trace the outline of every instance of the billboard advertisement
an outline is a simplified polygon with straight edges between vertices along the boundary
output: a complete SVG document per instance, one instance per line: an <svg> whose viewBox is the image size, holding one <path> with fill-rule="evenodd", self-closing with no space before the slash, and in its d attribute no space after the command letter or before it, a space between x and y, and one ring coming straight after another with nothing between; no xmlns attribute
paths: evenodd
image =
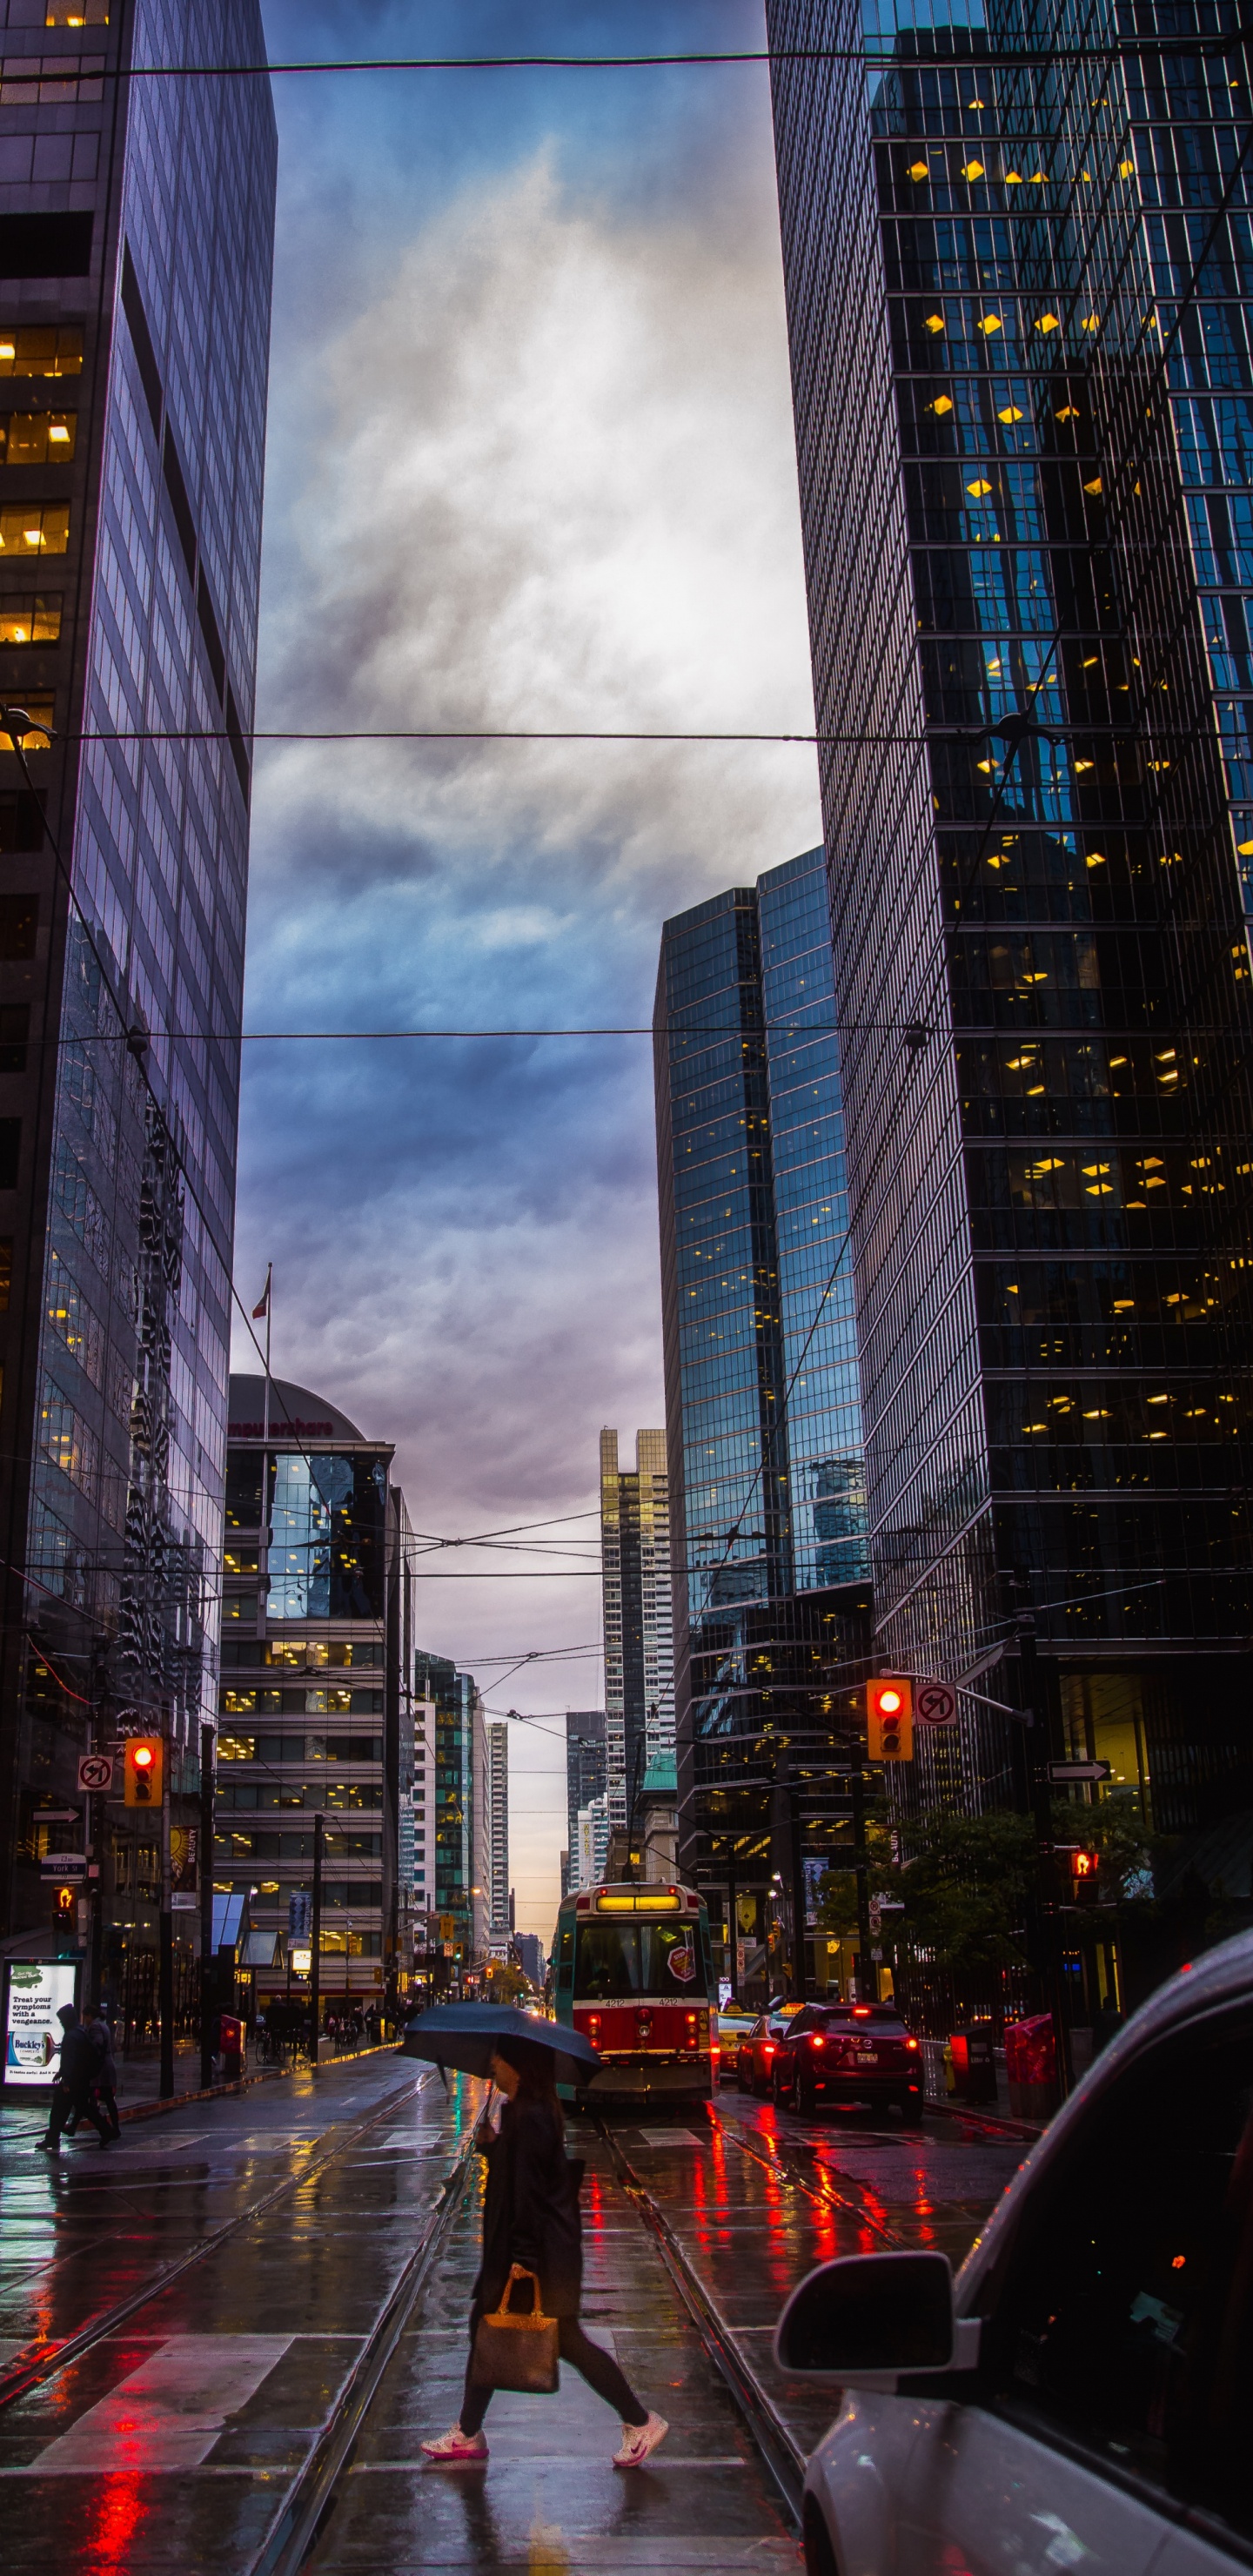
<svg viewBox="0 0 1253 2576"><path fill-rule="evenodd" d="M9 1965L5 2041L4 2079L6 2086L48 2086L53 2076L52 2060L59 2054L62 2032L57 2016L60 2007L76 2002L77 1964L71 1961L36 1962L14 1961Z"/></svg>

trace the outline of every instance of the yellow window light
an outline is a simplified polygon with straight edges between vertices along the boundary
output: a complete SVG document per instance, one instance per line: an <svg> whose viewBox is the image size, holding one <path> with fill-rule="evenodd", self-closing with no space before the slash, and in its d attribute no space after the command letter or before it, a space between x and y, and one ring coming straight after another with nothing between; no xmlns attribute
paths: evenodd
<svg viewBox="0 0 1253 2576"><path fill-rule="evenodd" d="M998 417L1003 423L1014 424L1023 418L1023 411L1012 403L998 411Z"/></svg>
<svg viewBox="0 0 1253 2576"><path fill-rule="evenodd" d="M924 160L919 160L910 166L908 174L911 179L916 182L921 182L929 177L929 164Z"/></svg>
<svg viewBox="0 0 1253 2576"><path fill-rule="evenodd" d="M1086 332L1093 333L1098 331L1100 327L1099 317L1094 313L1082 318L1081 328Z"/></svg>
<svg viewBox="0 0 1253 2576"><path fill-rule="evenodd" d="M998 314L988 314L981 318L977 327L986 336L991 336L1001 331L1004 327L1002 319Z"/></svg>
<svg viewBox="0 0 1253 2576"><path fill-rule="evenodd" d="M945 330L945 322L943 316L939 314L931 314L924 318L924 326L929 333L936 336Z"/></svg>
<svg viewBox="0 0 1253 2576"><path fill-rule="evenodd" d="M1077 759L1074 765L1077 772L1081 773L1090 771L1095 765L1091 759Z"/></svg>
<svg viewBox="0 0 1253 2576"><path fill-rule="evenodd" d="M1246 856L1253 855L1253 838L1237 844L1237 854Z"/></svg>
<svg viewBox="0 0 1253 2576"><path fill-rule="evenodd" d="M952 400L946 396L939 396L927 408L933 413L941 417L952 411L953 407Z"/></svg>
<svg viewBox="0 0 1253 2576"><path fill-rule="evenodd" d="M997 762L990 758L979 761L976 765L979 770L986 774L992 774L998 766Z"/></svg>
<svg viewBox="0 0 1253 2576"><path fill-rule="evenodd" d="M1086 865L1091 870L1107 863L1106 855L1102 853L1096 852L1087 854Z"/></svg>
<svg viewBox="0 0 1253 2576"><path fill-rule="evenodd" d="M1021 174L1015 170L1011 170L1005 173L1005 184L1010 185L1015 185L1022 184Z"/></svg>
<svg viewBox="0 0 1253 2576"><path fill-rule="evenodd" d="M1101 476L1097 476L1085 482L1083 488L1089 494L1098 497L1102 495L1103 488Z"/></svg>
<svg viewBox="0 0 1253 2576"><path fill-rule="evenodd" d="M968 102L968 110L973 111L980 111L984 109L985 103L981 98L977 97Z"/></svg>
<svg viewBox="0 0 1253 2576"><path fill-rule="evenodd" d="M1038 169L1035 173L1031 174L1031 184L1047 184L1046 174L1041 170Z"/></svg>
<svg viewBox="0 0 1253 2576"><path fill-rule="evenodd" d="M1126 179L1135 176L1135 162L1128 157L1119 164L1119 175Z"/></svg>
<svg viewBox="0 0 1253 2576"><path fill-rule="evenodd" d="M1060 327L1060 319L1054 312L1047 312L1037 319L1035 327L1046 336Z"/></svg>
<svg viewBox="0 0 1253 2576"><path fill-rule="evenodd" d="M982 477L977 477L966 486L967 491L974 497L981 498L989 494L993 488L990 482Z"/></svg>
<svg viewBox="0 0 1253 2576"><path fill-rule="evenodd" d="M968 181L973 182L981 178L985 173L984 165L976 159L971 159L963 168L963 175Z"/></svg>
<svg viewBox="0 0 1253 2576"><path fill-rule="evenodd" d="M1080 413L1076 407L1068 404L1057 411L1056 416L1060 422L1080 418Z"/></svg>

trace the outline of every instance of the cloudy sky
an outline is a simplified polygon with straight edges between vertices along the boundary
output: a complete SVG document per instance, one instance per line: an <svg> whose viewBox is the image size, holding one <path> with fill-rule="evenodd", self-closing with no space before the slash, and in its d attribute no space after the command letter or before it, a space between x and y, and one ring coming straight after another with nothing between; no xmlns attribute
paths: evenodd
<svg viewBox="0 0 1253 2576"><path fill-rule="evenodd" d="M673 70L366 73L276 79L280 169L258 726L805 730L812 725L766 74L760 66ZM411 1516L422 1533L454 1538L536 1524L531 1546L423 1558L423 1639L476 1673L491 1705L540 1719L511 1731L512 1859L520 1925L551 1934L565 1821L561 1710L602 1704L595 1527L598 1428L663 1421L651 1053L646 1038L452 1036L249 1044L246 1050L238 1235L241 1291L275 1265L275 1369L338 1402L370 1436L394 1437ZM814 757L806 749L497 744L285 745L259 758L253 828L246 1025L257 1031L576 1029L650 1019L661 920L819 838ZM385 54L666 51L762 42L759 0L263 0L271 61ZM547 1657L507 1677L506 1657Z"/></svg>

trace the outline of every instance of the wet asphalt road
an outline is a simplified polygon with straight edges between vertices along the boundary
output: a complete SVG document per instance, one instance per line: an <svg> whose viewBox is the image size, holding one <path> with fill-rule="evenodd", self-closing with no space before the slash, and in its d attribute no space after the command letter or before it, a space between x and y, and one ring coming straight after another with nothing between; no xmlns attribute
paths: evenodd
<svg viewBox="0 0 1253 2576"><path fill-rule="evenodd" d="M383 2055L128 2127L114 2150L75 2144L52 2170L32 2152L35 2119L6 2107L0 2127L0 2370L41 2341L60 2341L133 2292L152 2293L93 2349L0 2411L0 2463L9 2569L68 2568L107 2576L208 2568L245 2576L340 2395L381 2305L431 2218L442 2182L482 2101L482 2087L454 2078L451 2094L405 2061ZM570 2371L556 2400L496 2396L489 2414L487 2470L429 2470L418 2445L455 2418L465 2357L465 2316L477 2257L478 2185L467 2189L429 2281L382 2380L309 2566L318 2570L436 2570L623 2571L798 2567L798 2543L757 2452L595 2130L572 2122L571 2147L585 2156L586 2323L673 2430L645 2473L613 2471L618 2424ZM777 2407L807 2449L826 2426L831 2401L775 2374L768 2343L783 2297L815 2260L892 2243L936 2244L959 2259L1026 2149L951 2118L930 2117L920 2133L830 2113L809 2124L724 2090L710 2113L617 2121L616 2138ZM165 2289L157 2274L230 2220L243 2223Z"/></svg>

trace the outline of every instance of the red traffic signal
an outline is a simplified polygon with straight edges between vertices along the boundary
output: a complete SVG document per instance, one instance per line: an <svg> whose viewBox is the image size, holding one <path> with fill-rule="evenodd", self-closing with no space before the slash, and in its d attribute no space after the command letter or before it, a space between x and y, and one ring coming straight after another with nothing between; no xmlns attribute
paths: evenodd
<svg viewBox="0 0 1253 2576"><path fill-rule="evenodd" d="M1099 1869L1099 1855L1095 1850L1075 1849L1070 1852L1071 1877L1076 1886L1083 1884L1094 1885L1097 1881Z"/></svg>
<svg viewBox="0 0 1253 2576"><path fill-rule="evenodd" d="M54 1919L58 1925L67 1924L75 1919L77 1892L75 1886L62 1883L56 1887L54 1902Z"/></svg>
<svg viewBox="0 0 1253 2576"><path fill-rule="evenodd" d="M867 1720L868 1758L873 1762L910 1760L912 1755L913 1684L909 1677L885 1676L867 1683Z"/></svg>
<svg viewBox="0 0 1253 2576"><path fill-rule="evenodd" d="M163 1746L161 1737L128 1739L124 1747L124 1796L127 1807L152 1807L161 1805L163 1792Z"/></svg>

